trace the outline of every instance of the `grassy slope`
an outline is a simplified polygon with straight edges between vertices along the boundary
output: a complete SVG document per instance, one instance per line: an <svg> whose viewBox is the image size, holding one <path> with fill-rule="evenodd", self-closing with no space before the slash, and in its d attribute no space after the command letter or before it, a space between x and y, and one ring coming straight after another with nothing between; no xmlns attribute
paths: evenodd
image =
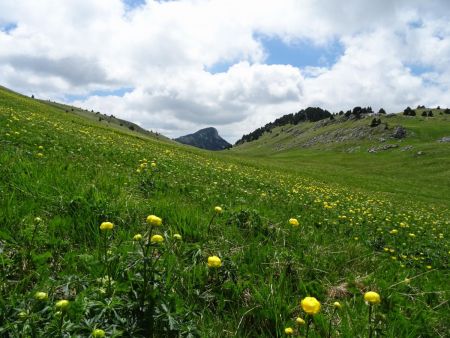
<svg viewBox="0 0 450 338"><path fill-rule="evenodd" d="M398 116L381 118L383 122L387 122L391 129L385 133L380 126L371 139L367 138L333 143L316 144L310 147L302 147L304 143L318 135L325 135L341 128L356 128L369 125L371 118L334 124L315 129L316 122L276 128L271 134L267 133L257 141L246 143L232 150L234 154L246 158L253 157L259 162L279 168L288 168L316 179L361 189L367 191L375 191L387 193L397 200L418 200L441 204L448 207L450 202L450 143L441 143L436 141L445 136L450 136L450 115L440 115L435 111L436 117L431 118ZM389 139L382 133L392 134L395 125L403 125L408 131L408 138L401 140ZM368 154L368 148L385 145L383 144L398 144L398 148ZM295 130L304 131L297 136L291 135ZM379 143L379 137L385 137L387 142ZM413 146L410 150L402 151L406 146ZM424 155L416 155L421 150Z"/></svg>
<svg viewBox="0 0 450 338"><path fill-rule="evenodd" d="M152 230L165 236L166 244L154 249L156 257L153 291L144 298L154 297L155 335L218 337L235 336L248 337L281 336L297 315L303 315L297 302L307 295L316 296L323 304L310 336L326 336L332 303L338 299L344 307L337 315L336 334L351 338L367 331L367 309L361 294L370 289L378 291L384 301L377 308L377 328L389 337L444 336L448 333L448 292L445 287L448 277L448 209L435 208L418 200L402 205L375 193L367 193L333 184L319 183L295 168L267 161L263 166L254 160L228 153L209 153L121 131L0 89L0 253L2 268L0 275L0 334L14 336L34 332L43 337L58 334L60 320L53 309L53 301L66 297L72 304L63 323L62 332L72 336L88 336L94 327L104 328L110 335L139 337L148 323L140 317L138 296L142 291L142 261L136 253L139 247L131 239L135 233L148 231L144 218L152 213L163 218L163 227ZM107 219L116 225L106 244L111 248L106 269L102 259L105 242L98 225ZM222 257L223 265L218 271L208 271L205 261L210 254ZM32 297L37 290L49 292L49 307L42 307ZM101 279L106 271L114 278L113 293L105 292ZM225 212L211 221L214 205L221 205ZM291 217L298 217L301 227L292 229L286 222ZM178 244L171 236L180 232L183 242ZM154 159L157 169L142 167Z"/></svg>

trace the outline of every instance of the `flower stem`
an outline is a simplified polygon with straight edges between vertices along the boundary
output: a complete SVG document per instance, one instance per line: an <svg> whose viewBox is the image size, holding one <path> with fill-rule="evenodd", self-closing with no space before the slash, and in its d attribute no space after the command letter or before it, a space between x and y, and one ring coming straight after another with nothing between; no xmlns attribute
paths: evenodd
<svg viewBox="0 0 450 338"><path fill-rule="evenodd" d="M332 321L332 320L336 312L336 308L335 308L330 318L329 323L328 332L328 336L326 337L331 338Z"/></svg>
<svg viewBox="0 0 450 338"><path fill-rule="evenodd" d="M215 212L211 219L208 225L208 233L209 233L211 225L217 214Z"/></svg>
<svg viewBox="0 0 450 338"><path fill-rule="evenodd" d="M369 304L369 313L368 317L369 329L369 338L372 338L373 334L372 321L371 322L372 316L372 304Z"/></svg>
<svg viewBox="0 0 450 338"><path fill-rule="evenodd" d="M310 325L312 321L312 318L308 315L307 323L306 332L306 333L305 337L308 338L309 333Z"/></svg>
<svg viewBox="0 0 450 338"><path fill-rule="evenodd" d="M59 326L59 334L62 338L62 329L63 325L64 317L65 312L63 311L62 310Z"/></svg>

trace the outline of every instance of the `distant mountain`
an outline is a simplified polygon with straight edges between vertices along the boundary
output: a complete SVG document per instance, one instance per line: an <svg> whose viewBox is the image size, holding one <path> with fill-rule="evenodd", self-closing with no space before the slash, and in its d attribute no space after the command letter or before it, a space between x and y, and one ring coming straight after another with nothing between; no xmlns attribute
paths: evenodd
<svg viewBox="0 0 450 338"><path fill-rule="evenodd" d="M223 150L231 147L231 144L226 141L219 135L217 130L213 127L209 127L200 130L192 134L187 135L174 139L177 142L196 147L209 150Z"/></svg>

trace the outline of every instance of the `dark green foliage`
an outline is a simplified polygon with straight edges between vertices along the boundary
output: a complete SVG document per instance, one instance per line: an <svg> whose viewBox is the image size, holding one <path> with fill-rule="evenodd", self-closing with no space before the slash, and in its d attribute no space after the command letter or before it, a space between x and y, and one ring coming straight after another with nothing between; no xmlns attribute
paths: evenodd
<svg viewBox="0 0 450 338"><path fill-rule="evenodd" d="M416 116L416 112L409 107L408 107L403 111L403 115L408 116Z"/></svg>

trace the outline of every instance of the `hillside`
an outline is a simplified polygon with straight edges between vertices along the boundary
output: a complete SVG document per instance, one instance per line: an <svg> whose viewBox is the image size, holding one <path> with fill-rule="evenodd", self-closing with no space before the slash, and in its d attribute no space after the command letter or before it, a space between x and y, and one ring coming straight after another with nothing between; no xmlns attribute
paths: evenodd
<svg viewBox="0 0 450 338"><path fill-rule="evenodd" d="M282 337L289 326L298 335L313 337L339 336L351 337L368 335L369 327L380 337L445 337L448 332L448 289L449 212L443 176L448 166L445 158L426 156L433 151L420 144L426 138L431 146L443 132L439 124L412 120L405 128L415 131L417 149L425 151L420 167L424 177L431 177L443 184L440 198L435 195L425 200L373 191L373 181L359 187L338 183L329 173L338 168L337 154L356 155L365 162L371 155L383 159L390 152L367 153L330 152L326 158L328 144L309 147L311 176L306 156L291 150L277 151L266 134L252 153L249 142L231 152L209 152L144 135L63 110L0 88L0 263L0 336L73 337L103 336L118 337ZM382 299L369 306L363 298L368 291L378 292ZM315 297L321 306L314 305L312 310L299 304L306 297ZM428 181L417 180L415 190L423 189L429 194ZM398 171L416 172L409 161ZM440 156L446 154L448 144L437 144ZM381 165L378 179L391 169ZM263 158L263 147L269 154Z"/></svg>
<svg viewBox="0 0 450 338"><path fill-rule="evenodd" d="M52 101L48 100L43 100L36 98L32 100L41 103L52 108L56 108L57 111L62 111L70 115L76 115L84 117L90 120L93 120L99 122L107 127L111 127L118 130L135 132L152 138L163 139L169 141L170 139L161 134L152 132L145 129L134 123L109 115L98 112L91 111L77 107ZM29 98L13 91L0 85L0 91L4 94L12 94L13 96L27 98Z"/></svg>
<svg viewBox="0 0 450 338"><path fill-rule="evenodd" d="M366 115L359 119L348 119L343 116L336 116L334 120L326 119L315 122L306 122L295 125L288 124L274 128L269 132L265 132L255 141L243 143L232 148L233 154L272 165L279 168L288 168L317 179L371 191L385 192L394 195L396 199L420 199L425 201L444 202L450 205L450 179L450 142L441 142L450 136L450 115L434 109L434 117L422 117L419 109L417 116L413 117L400 114L380 115ZM373 118L382 122L376 126L371 126Z"/></svg>
<svg viewBox="0 0 450 338"><path fill-rule="evenodd" d="M195 133L179 137L173 140L186 145L190 145L198 148L210 150L222 150L227 149L232 146L220 136L215 128L210 127L199 130Z"/></svg>

